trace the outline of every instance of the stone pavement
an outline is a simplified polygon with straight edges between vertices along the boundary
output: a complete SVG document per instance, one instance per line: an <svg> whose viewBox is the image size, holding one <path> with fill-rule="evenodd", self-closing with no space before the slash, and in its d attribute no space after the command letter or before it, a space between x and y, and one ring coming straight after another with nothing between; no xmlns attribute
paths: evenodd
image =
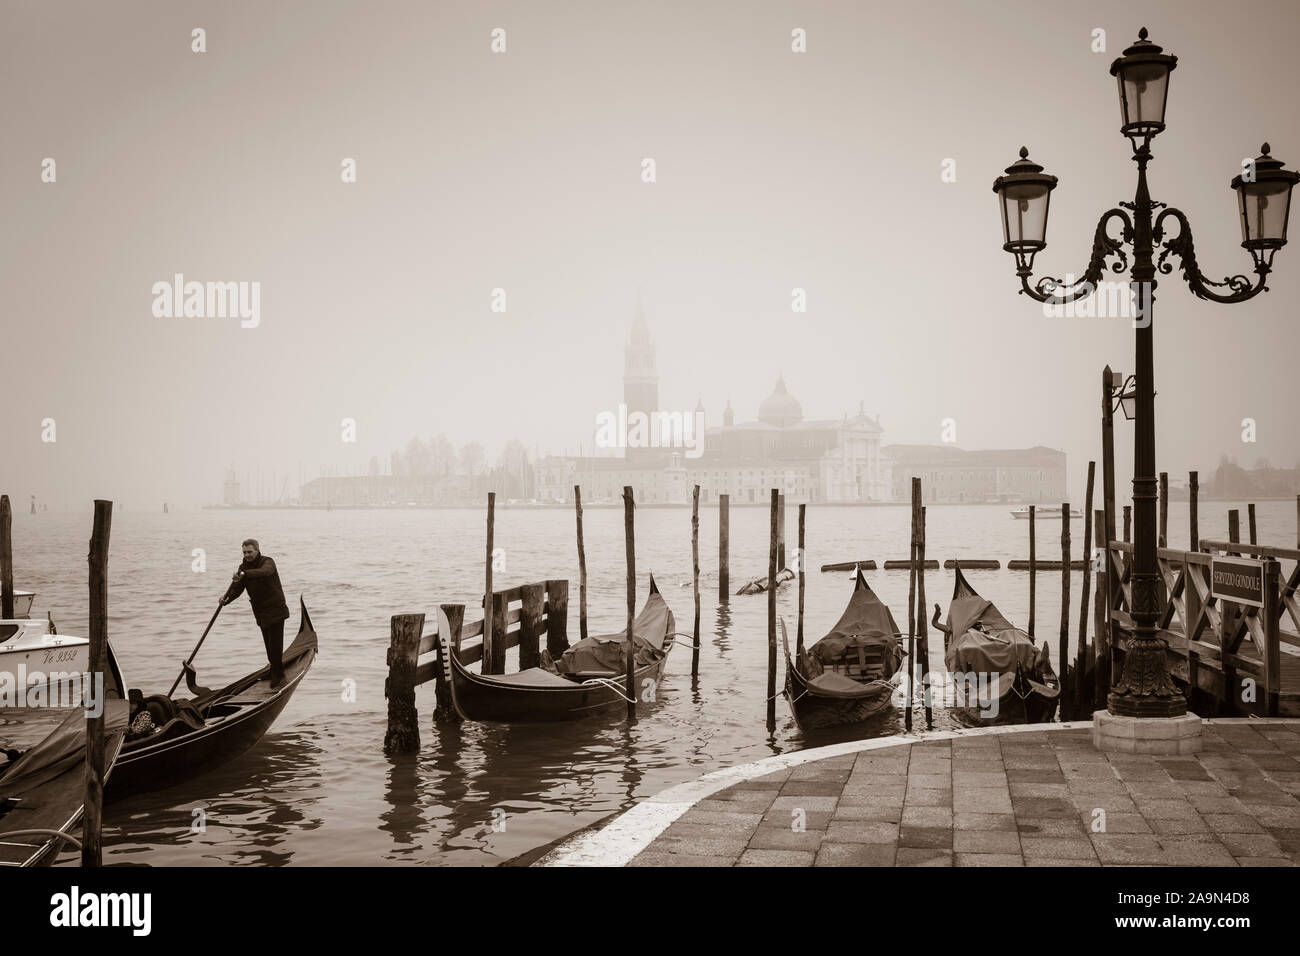
<svg viewBox="0 0 1300 956"><path fill-rule="evenodd" d="M1102 753L1093 748L1088 727L978 734L911 742L812 760L718 790L691 805L630 860L634 866L1095 866L1100 865L1293 866L1300 856L1300 721L1221 720L1204 722L1204 751L1192 756L1150 756Z"/></svg>

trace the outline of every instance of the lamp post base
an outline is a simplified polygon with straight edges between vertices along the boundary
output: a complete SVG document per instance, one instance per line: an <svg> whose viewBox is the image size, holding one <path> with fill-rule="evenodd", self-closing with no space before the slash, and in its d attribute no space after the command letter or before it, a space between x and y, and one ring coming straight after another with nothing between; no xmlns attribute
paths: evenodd
<svg viewBox="0 0 1300 956"><path fill-rule="evenodd" d="M1186 714L1186 699L1173 683L1167 664L1165 641L1157 637L1138 636L1129 644L1121 677L1108 696L1107 709L1111 715L1133 718L1177 718Z"/></svg>
<svg viewBox="0 0 1300 956"><path fill-rule="evenodd" d="M1201 718L1193 713L1175 717L1136 717L1118 716L1107 711L1096 711L1094 715L1092 740L1095 747L1105 752L1172 756L1193 754L1202 751Z"/></svg>

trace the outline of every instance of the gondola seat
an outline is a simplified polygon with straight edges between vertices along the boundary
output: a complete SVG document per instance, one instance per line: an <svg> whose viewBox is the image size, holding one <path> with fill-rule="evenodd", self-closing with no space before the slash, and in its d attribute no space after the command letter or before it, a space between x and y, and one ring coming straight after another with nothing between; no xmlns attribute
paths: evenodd
<svg viewBox="0 0 1300 956"><path fill-rule="evenodd" d="M501 675L474 675L479 679L496 683L525 687L561 687L572 688L575 684L570 680L552 673L540 667L534 667L513 674Z"/></svg>

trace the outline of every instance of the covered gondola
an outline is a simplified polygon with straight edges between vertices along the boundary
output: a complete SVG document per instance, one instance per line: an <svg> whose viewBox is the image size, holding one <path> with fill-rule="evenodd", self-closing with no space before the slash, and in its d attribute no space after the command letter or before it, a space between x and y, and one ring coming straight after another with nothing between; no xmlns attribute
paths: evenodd
<svg viewBox="0 0 1300 956"><path fill-rule="evenodd" d="M127 693L131 703L131 727L106 792L106 799L116 800L141 792L159 790L181 783L243 754L260 740L287 705L317 655L317 637L304 602L300 601L300 628L293 642L283 653L284 681L273 688L269 665L215 691L195 685L193 672L187 669L186 682L192 697L145 696L136 690ZM125 686L110 647L110 667L119 690Z"/></svg>
<svg viewBox="0 0 1300 956"><path fill-rule="evenodd" d="M958 566L955 575L955 587L946 625L939 625L945 636L945 664L955 685L956 713L965 722L975 724L1045 723L1052 720L1057 709L1060 686L1049 660L1047 642L1039 650L1027 633L1011 624L991 602L981 597L965 578Z"/></svg>
<svg viewBox="0 0 1300 956"><path fill-rule="evenodd" d="M491 675L471 672L452 650L448 636L450 629L444 613L438 611L438 638L440 653L454 708L462 718L477 721L518 722L548 722L578 719L627 702L625 661L626 631L582 639L566 650L559 662L543 657L543 664L513 674ZM650 681L658 685L675 639L675 620L651 576L649 596L633 622L634 656L634 687L639 695Z"/></svg>
<svg viewBox="0 0 1300 956"><path fill-rule="evenodd" d="M892 679L898 671L903 659L901 635L890 611L869 587L859 568L856 575L854 591L841 617L830 631L816 643L792 656L783 620L781 624L786 663L785 693L800 727L804 731L864 721L891 706L895 685Z"/></svg>

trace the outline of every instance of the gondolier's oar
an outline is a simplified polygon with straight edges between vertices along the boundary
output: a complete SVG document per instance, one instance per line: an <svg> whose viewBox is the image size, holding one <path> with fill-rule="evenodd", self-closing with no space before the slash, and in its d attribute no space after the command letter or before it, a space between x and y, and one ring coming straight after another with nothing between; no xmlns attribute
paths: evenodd
<svg viewBox="0 0 1300 956"><path fill-rule="evenodd" d="M174 693L185 673L192 663L216 620L223 605L219 603L201 637L190 656L184 663L181 672L176 679L168 692L167 696L171 697Z"/></svg>

